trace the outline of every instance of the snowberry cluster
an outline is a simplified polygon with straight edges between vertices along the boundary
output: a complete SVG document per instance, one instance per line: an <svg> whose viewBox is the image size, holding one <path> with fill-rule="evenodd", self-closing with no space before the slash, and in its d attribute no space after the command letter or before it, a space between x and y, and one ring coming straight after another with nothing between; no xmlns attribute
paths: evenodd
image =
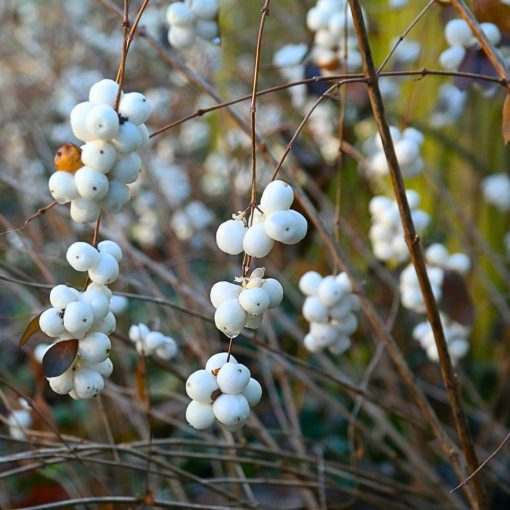
<svg viewBox="0 0 510 510"><path fill-rule="evenodd" d="M238 283L231 283L227 281L221 281L214 284L210 292L210 300L216 310L214 317L216 327L228 337L233 338L239 335L243 328L256 329L260 326L265 310L277 307L283 299L283 287L275 278L264 278L264 268L256 268L248 278L236 278Z"/></svg>
<svg viewBox="0 0 510 510"><path fill-rule="evenodd" d="M141 160L136 151L148 144L149 136L145 123L151 112L151 105L144 95L137 92L121 93L117 112L114 108L119 90L118 84L112 80L104 79L91 86L89 100L76 105L71 112L70 119L72 129L75 136L86 143L81 148L81 163L77 169L75 165L59 168L49 179L49 189L54 199L60 204L71 203L70 212L73 220L80 223L86 223L96 221L102 208L117 214L130 197L130 190L127 185L135 182L141 170Z"/></svg>
<svg viewBox="0 0 510 510"><path fill-rule="evenodd" d="M485 177L482 182L482 191L486 201L496 207L503 212L506 212L510 210L510 179L506 173L497 173Z"/></svg>
<svg viewBox="0 0 510 510"><path fill-rule="evenodd" d="M369 231L369 235L373 248L375 257L379 260L400 263L406 261L409 257L409 252L405 240L397 202L390 199L384 196L376 196L371 199L369 206L369 210L371 217L371 226ZM420 196L416 191L408 189L406 193L416 231L420 234L424 231L430 220L429 214L417 208L420 202Z"/></svg>
<svg viewBox="0 0 510 510"><path fill-rule="evenodd" d="M216 242L221 251L233 255L237 255L244 251L249 256L260 258L267 256L271 250L275 241L290 245L300 242L305 236L307 232L307 222L303 215L290 208L294 200L293 190L288 184L280 180L275 180L268 184L261 197L260 205L254 209L248 227L244 212L233 216L233 219L226 221L219 226L216 235Z"/></svg>
<svg viewBox="0 0 510 510"><path fill-rule="evenodd" d="M122 255L120 247L114 241L106 240L99 243L97 249L86 242L76 242L69 247L66 257L72 268L81 272L87 271L90 283L83 292L62 284L54 287L50 293L50 302L52 306L40 315L39 326L44 333L57 340L48 348L63 340L74 339L79 340L77 357L70 367L60 376L47 378L50 386L56 393L67 394L76 399L88 399L102 392L104 385L104 378L109 377L113 368L109 355L111 348L110 334L115 330L116 322L115 317L110 308L111 290L106 286L116 281L119 271L119 265Z"/></svg>
<svg viewBox="0 0 510 510"><path fill-rule="evenodd" d="M455 253L450 255L446 247L439 242L428 247L425 252L427 272L431 285L433 294L436 300L440 299L442 295L442 287L444 276L444 269L452 270L464 275L470 268L470 262L468 257L463 253ZM420 289L417 275L413 265L409 264L402 272L400 276L400 284L401 302L404 307L417 313L424 313L426 309Z"/></svg>
<svg viewBox="0 0 510 510"><path fill-rule="evenodd" d="M177 343L172 337L166 336L160 332L156 331L151 331L143 322L136 325L131 325L128 335L130 339L135 343L137 352L141 355L149 356L154 355L163 360L168 360L173 358L177 355L178 349Z"/></svg>
<svg viewBox="0 0 510 510"><path fill-rule="evenodd" d="M406 128L402 132L397 128L391 125L390 130L394 145L396 156L403 176L409 178L415 177L421 173L424 167L424 163L421 154L421 147L424 141L424 137L422 133L414 128ZM379 134L376 134L374 138L367 143L366 151L369 155L367 159L366 168L369 177L383 176L388 175L389 171L387 161Z"/></svg>
<svg viewBox="0 0 510 510"><path fill-rule="evenodd" d="M469 343L467 339L470 333L470 329L452 320L444 314L441 314L441 320L449 354L454 365L462 358L466 355L469 349ZM413 330L413 337L425 351L430 361L437 362L439 358L436 344L431 326L429 322L425 321L417 325Z"/></svg>
<svg viewBox="0 0 510 510"><path fill-rule="evenodd" d="M325 71L331 71L341 68L353 70L361 66L361 57L358 51L353 26L352 16L346 0L317 0L316 4L308 11L306 21L308 28L315 33L312 57L317 65Z"/></svg>
<svg viewBox="0 0 510 510"><path fill-rule="evenodd" d="M358 320L355 314L360 308L359 298L353 293L351 283L346 273L322 277L318 272L308 271L299 279L299 289L307 296L304 302L302 312L306 320L310 322L310 330L304 339L304 345L310 352L318 352L326 348L335 354L341 354L347 350L351 344L350 336L355 332L358 326Z"/></svg>
<svg viewBox="0 0 510 510"><path fill-rule="evenodd" d="M439 60L440 64L446 69L452 71L458 70L464 60L466 53L469 48L478 48L478 43L474 35L465 20L461 19L452 19L446 25L444 31L445 38L450 47L441 53ZM496 46L500 44L502 37L500 30L495 24L488 22L484 22L480 24L481 29L492 44Z"/></svg>
<svg viewBox="0 0 510 510"><path fill-rule="evenodd" d="M186 0L175 2L169 5L166 15L167 21L169 25L168 36L168 40L173 47L180 49L190 48L195 42L197 36L208 41L212 41L218 38L219 30L217 20L219 8L218 0Z"/></svg>
<svg viewBox="0 0 510 510"><path fill-rule="evenodd" d="M250 409L260 401L262 390L258 381L251 377L250 371L245 365L238 363L234 357L225 352L214 354L207 362L205 368L192 373L186 381L186 393L192 400L186 410L186 419L191 426L199 430L205 429L213 425L216 420L225 429L232 432L239 430L250 416Z"/></svg>
<svg viewBox="0 0 510 510"><path fill-rule="evenodd" d="M26 439L26 431L32 424L31 408L25 399L19 397L18 402L21 408L12 411L9 415L6 420L10 436L15 439L22 440Z"/></svg>

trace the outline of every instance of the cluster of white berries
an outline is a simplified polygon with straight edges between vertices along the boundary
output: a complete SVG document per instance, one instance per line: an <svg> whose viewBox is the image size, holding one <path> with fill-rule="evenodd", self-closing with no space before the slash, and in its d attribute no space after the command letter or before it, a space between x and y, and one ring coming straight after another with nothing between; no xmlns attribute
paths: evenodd
<svg viewBox="0 0 510 510"><path fill-rule="evenodd" d="M453 270L460 274L464 274L468 272L470 268L470 259L463 253L456 253L450 254L445 246L439 243L435 243L425 250L425 256L428 278L429 276L433 294L436 300L440 299L442 295L442 287L444 276L444 269ZM401 302L404 307L417 313L424 313L426 309L420 289L417 275L413 265L409 264L402 272L400 276L400 284Z"/></svg>
<svg viewBox="0 0 510 510"><path fill-rule="evenodd" d="M50 302L52 306L40 315L39 326L44 333L56 340L49 348L61 341L71 339L78 339L78 350L76 359L64 373L56 377L48 377L49 386L58 394L67 394L76 399L88 399L102 392L104 385L104 379L110 376L113 366L109 358L111 343L109 336L116 328L116 319L110 308L111 290L106 286L116 281L119 271L119 264L122 254L120 247L114 241L106 240L99 243L97 249L86 242L76 242L69 247L66 257L72 268L81 272L87 271L90 283L83 292L62 284L54 287L50 293Z"/></svg>
<svg viewBox="0 0 510 510"><path fill-rule="evenodd" d="M464 60L468 48L478 47L478 43L475 37L466 21L462 19L452 19L446 25L444 31L445 38L449 45L449 48L442 52L439 58L440 64L446 69L452 71L458 70ZM495 24L488 22L484 22L479 24L481 29L492 44L496 46L500 44L502 36L499 29Z"/></svg>
<svg viewBox="0 0 510 510"><path fill-rule="evenodd" d="M233 338L239 335L243 328L256 329L260 326L265 310L277 307L281 302L284 294L282 285L275 278L264 278L264 268L256 268L248 278L236 278L238 283L232 283L225 281L221 281L214 284L210 292L210 300L216 310L214 317L216 327L228 337Z"/></svg>
<svg viewBox="0 0 510 510"><path fill-rule="evenodd" d="M141 160L136 151L148 144L149 136L145 123L151 112L151 105L144 95L137 92L121 93L118 111L114 109L119 89L118 84L112 80L104 79L91 86L88 101L80 103L73 108L70 117L71 126L75 136L86 143L81 148L81 168L55 171L49 179L49 188L54 199L60 204L71 203L70 212L73 220L80 223L95 222L102 208L114 213L118 213L124 204L128 202L130 197L130 190L127 185L135 182L141 170Z"/></svg>
<svg viewBox="0 0 510 510"><path fill-rule="evenodd" d="M250 409L259 402L262 394L262 388L256 379L252 378L249 370L245 365L238 363L234 357L225 352L214 354L207 362L205 368L192 373L186 381L186 393L192 400L186 410L186 419L191 426L199 430L205 429L213 425L216 420L225 429L232 432L239 430L250 416Z"/></svg>
<svg viewBox="0 0 510 510"><path fill-rule="evenodd" d="M148 356L154 355L163 360L168 360L173 358L177 355L178 349L176 341L171 337L165 335L157 331L151 331L144 323L131 325L128 335L131 341L135 343L138 354Z"/></svg>
<svg viewBox="0 0 510 510"><path fill-rule="evenodd" d="M424 163L421 154L421 148L424 141L424 137L422 133L416 129L411 127L405 129L401 132L397 127L391 125L390 129L396 155L403 177L411 178L418 175L423 171ZM387 160L384 152L380 135L377 133L373 139L368 142L366 150L369 154L366 164L366 169L369 177L383 176L388 175L389 172Z"/></svg>
<svg viewBox="0 0 510 510"><path fill-rule="evenodd" d="M466 355L469 349L469 343L467 339L471 330L441 313L441 320L449 354L454 365L462 358ZM413 330L413 337L425 351L430 361L438 362L439 358L436 344L434 338L432 328L429 322L425 321L417 325Z"/></svg>
<svg viewBox="0 0 510 510"><path fill-rule="evenodd" d="M271 250L275 241L290 245L300 242L305 236L307 232L307 222L303 215L290 208L294 200L293 190L288 184L280 180L275 180L268 184L261 197L260 205L252 211L253 216L247 224L244 213L233 215L233 219L226 221L219 226L216 235L216 241L220 250L228 254L237 255L244 251L249 256L260 258L267 256Z"/></svg>
<svg viewBox="0 0 510 510"><path fill-rule="evenodd" d="M172 46L178 49L184 49L189 48L194 45L197 36L208 41L213 41L217 39L219 34L219 30L217 19L219 8L218 0L186 0L175 2L169 5L166 15L167 21L169 25L168 36L168 40Z"/></svg>
<svg viewBox="0 0 510 510"><path fill-rule="evenodd" d="M503 212L506 212L510 210L510 179L506 173L497 173L485 177L482 182L482 191L486 201L496 207Z"/></svg>
<svg viewBox="0 0 510 510"><path fill-rule="evenodd" d="M376 196L371 199L369 206L369 210L371 217L371 226L369 232L369 237L373 246L374 254L377 259L382 261L400 263L409 259L409 252L405 240L397 202L390 199L384 196ZM407 190L406 194L415 228L418 234L422 234L431 219L427 213L417 208L420 202L420 196L415 190Z"/></svg>
<svg viewBox="0 0 510 510"><path fill-rule="evenodd" d="M319 352L328 347L333 354L343 354L351 345L350 335L355 332L358 326L358 320L356 314L360 309L360 300L352 291L352 285L346 273L322 277L318 272L308 271L299 279L299 289L307 296L304 302L302 312L306 320L310 322L310 330L304 339L304 345L310 352Z"/></svg>
<svg viewBox="0 0 510 510"><path fill-rule="evenodd" d="M353 26L352 16L346 0L317 0L316 4L308 11L306 21L308 28L315 33L312 57L316 64L325 71L332 71L340 67L352 70L359 68L361 64L361 57L358 51Z"/></svg>
<svg viewBox="0 0 510 510"><path fill-rule="evenodd" d="M22 440L26 439L26 431L32 424L31 408L25 399L19 397L18 402L21 408L21 409L12 410L6 420L10 436L15 439Z"/></svg>

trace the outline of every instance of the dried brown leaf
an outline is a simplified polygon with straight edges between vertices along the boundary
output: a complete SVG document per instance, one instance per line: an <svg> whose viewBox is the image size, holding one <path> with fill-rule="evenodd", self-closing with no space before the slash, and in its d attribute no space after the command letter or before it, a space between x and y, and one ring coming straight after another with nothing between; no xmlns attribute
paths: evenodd
<svg viewBox="0 0 510 510"><path fill-rule="evenodd" d="M63 340L50 347L45 353L42 360L42 366L45 377L57 377L61 375L71 366L75 359L78 351L78 340L74 339L67 340Z"/></svg>
<svg viewBox="0 0 510 510"><path fill-rule="evenodd" d="M506 97L504 102L502 116L502 130L503 138L506 145L510 140L510 91Z"/></svg>
<svg viewBox="0 0 510 510"><path fill-rule="evenodd" d="M41 331L39 324L39 319L42 312L36 316L32 319L30 321L26 327L23 333L19 342L19 346L20 348L26 344L30 339L33 335Z"/></svg>
<svg viewBox="0 0 510 510"><path fill-rule="evenodd" d="M147 371L145 358L139 355L137 362L135 374L136 391L139 398L146 404L148 403L148 397L146 389Z"/></svg>

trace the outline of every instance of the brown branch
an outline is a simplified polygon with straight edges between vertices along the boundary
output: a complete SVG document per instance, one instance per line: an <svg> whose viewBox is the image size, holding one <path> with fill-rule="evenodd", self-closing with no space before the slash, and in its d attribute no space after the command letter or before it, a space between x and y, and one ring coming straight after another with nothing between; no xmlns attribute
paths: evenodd
<svg viewBox="0 0 510 510"><path fill-rule="evenodd" d="M386 119L384 106L378 83L377 71L374 64L359 0L349 0L353 18L355 30L362 58L365 75L368 81L368 93L375 120L379 131L388 165L393 188L400 213L405 238L418 279L428 318L432 328L438 352L440 368L453 414L455 426L464 454L467 465L471 471L477 468L478 462L465 415L462 409L456 376L451 361L437 305L428 276L424 257L419 237L415 229L406 195L405 187L393 143L388 123ZM476 497L474 501L470 490L465 492L473 508L484 509L484 496L481 484L477 481L474 485Z"/></svg>
<svg viewBox="0 0 510 510"><path fill-rule="evenodd" d="M123 14L122 23L123 35L122 50L118 69L115 81L119 84L118 88L117 95L114 106L114 110L118 110L119 105L122 91L122 87L124 79L125 66L128 52L128 30L130 25L129 22L129 0L124 0L123 6Z"/></svg>
<svg viewBox="0 0 510 510"><path fill-rule="evenodd" d="M455 71L432 70L425 68L407 71L389 71L380 73L379 77L410 77L414 76L423 78L427 76L446 77L460 77L491 82L496 83L502 86L507 86L507 80L502 78L486 75L481 75L474 73ZM301 85L324 82L346 80L365 82L366 80L363 74L357 73L346 73L346 74L322 76L314 76L309 78L277 85L266 89L261 90L256 93L257 97ZM235 99L218 103L207 108L201 108L192 113L178 119L159 128L150 134L149 138L154 137L164 132L188 121L194 118L200 117L208 113L234 105L247 100L251 100L252 95L248 94ZM140 34L140 36L146 36L146 34Z"/></svg>

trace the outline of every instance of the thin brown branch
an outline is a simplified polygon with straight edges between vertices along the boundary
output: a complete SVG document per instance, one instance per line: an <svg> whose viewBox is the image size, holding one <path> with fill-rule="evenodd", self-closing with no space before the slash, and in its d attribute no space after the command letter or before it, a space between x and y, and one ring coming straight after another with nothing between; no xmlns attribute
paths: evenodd
<svg viewBox="0 0 510 510"><path fill-rule="evenodd" d="M7 234L12 233L18 232L25 228L27 225L37 218L43 216L48 211L59 203L55 200L47 205L41 208L25 220L23 224L19 227L14 229L10 229L0 233L0 237L1 237Z"/></svg>
<svg viewBox="0 0 510 510"><path fill-rule="evenodd" d="M448 395L453 414L456 430L458 434L467 465L471 471L477 468L478 463L471 436L461 404L456 375L452 365L437 305L428 276L424 257L419 237L416 232L407 199L405 187L393 143L388 123L386 119L384 105L378 83L377 71L374 64L359 0L349 0L356 34L362 58L363 66L368 83L368 90L370 102L388 164L392 184L399 210L405 238L418 279L426 310L428 319L431 325L437 347L441 372ZM481 483L474 483L476 497L474 501L470 490L465 492L473 507L480 509L484 508L484 497Z"/></svg>
<svg viewBox="0 0 510 510"><path fill-rule="evenodd" d="M510 432L509 432L495 450L481 463L479 467L450 492L454 493L456 491L463 486L471 481L490 461L494 458L510 439Z"/></svg>

